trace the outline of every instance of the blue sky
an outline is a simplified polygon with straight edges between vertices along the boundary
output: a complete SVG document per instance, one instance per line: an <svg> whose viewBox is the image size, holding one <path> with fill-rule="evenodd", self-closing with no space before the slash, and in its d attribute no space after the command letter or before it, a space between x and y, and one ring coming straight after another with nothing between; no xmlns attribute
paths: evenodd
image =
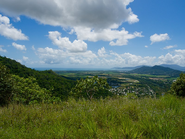
<svg viewBox="0 0 185 139"><path fill-rule="evenodd" d="M185 66L185 49L184 44L185 32L184 34L185 26L185 0L174 1L176 0L77 0L24 0L0 0L0 55L13 59L31 68L101 68L124 67L143 65L176 64L181 66Z"/></svg>

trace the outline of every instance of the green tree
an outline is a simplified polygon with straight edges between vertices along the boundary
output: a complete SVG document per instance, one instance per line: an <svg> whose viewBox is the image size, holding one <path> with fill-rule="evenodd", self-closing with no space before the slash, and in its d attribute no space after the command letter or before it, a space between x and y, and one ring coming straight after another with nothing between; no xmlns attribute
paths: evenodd
<svg viewBox="0 0 185 139"><path fill-rule="evenodd" d="M88 78L85 79L77 80L77 83L75 87L71 90L70 94L73 96L78 98L81 97L89 98L91 101L93 97L95 94L97 98L98 97L99 97L103 94L98 92L104 92L104 95L107 95L111 93L108 90L110 87L106 80L101 78L98 78L98 76L95 76L91 78L86 77Z"/></svg>
<svg viewBox="0 0 185 139"><path fill-rule="evenodd" d="M181 73L179 78L176 78L178 79L174 82L173 82L171 87L169 93L179 96L185 97L185 74L183 73Z"/></svg>
<svg viewBox="0 0 185 139"><path fill-rule="evenodd" d="M5 66L0 63L0 105L4 105L9 103L11 101L12 93L14 89L14 84L12 80L11 75L10 75L8 70L6 66Z"/></svg>
<svg viewBox="0 0 185 139"><path fill-rule="evenodd" d="M56 100L60 101L60 99L51 96L51 92L44 88L41 88L38 84L35 78L31 77L27 78L20 77L17 75L12 75L12 79L14 80L15 84L15 90L13 96L13 101L17 103L27 104L40 103L42 102L45 103L51 102Z"/></svg>

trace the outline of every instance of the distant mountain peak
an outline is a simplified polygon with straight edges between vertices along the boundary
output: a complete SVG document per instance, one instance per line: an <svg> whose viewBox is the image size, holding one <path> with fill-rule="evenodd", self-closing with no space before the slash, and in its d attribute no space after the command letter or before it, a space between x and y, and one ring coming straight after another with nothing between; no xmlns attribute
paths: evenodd
<svg viewBox="0 0 185 139"><path fill-rule="evenodd" d="M175 64L161 64L160 66L166 67L176 70L185 71L185 67L180 66Z"/></svg>
<svg viewBox="0 0 185 139"><path fill-rule="evenodd" d="M182 71L172 69L168 67L158 66L160 65L156 65L152 67L143 66L139 68L135 69L129 72L132 73L143 74L158 75L166 75L174 77L178 77L181 72Z"/></svg>
<svg viewBox="0 0 185 139"><path fill-rule="evenodd" d="M117 70L121 70L130 71L144 66L149 67L151 66L143 65L139 65L141 66L129 67L117 67L111 68Z"/></svg>
<svg viewBox="0 0 185 139"><path fill-rule="evenodd" d="M170 68L174 70L185 71L185 67L180 66L175 64L162 64L160 65L156 65L152 67L161 67ZM150 67L152 66L145 65L139 65L141 66L129 67L116 67L112 68L115 69L116 71L116 69L120 70L124 70L129 71L143 67Z"/></svg>

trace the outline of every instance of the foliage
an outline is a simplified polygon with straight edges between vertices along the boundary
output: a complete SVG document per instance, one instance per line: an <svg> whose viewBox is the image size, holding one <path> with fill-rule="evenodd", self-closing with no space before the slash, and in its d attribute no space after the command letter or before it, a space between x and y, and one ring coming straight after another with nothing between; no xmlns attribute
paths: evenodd
<svg viewBox="0 0 185 139"><path fill-rule="evenodd" d="M11 100L12 93L14 89L14 84L11 78L11 76L8 71L7 67L3 65L0 63L0 105L4 105L9 103Z"/></svg>
<svg viewBox="0 0 185 139"><path fill-rule="evenodd" d="M26 78L20 77L16 75L12 75L12 80L14 80L15 84L15 90L13 96L13 101L17 103L27 104L40 103L48 103L57 99L58 98L55 98L51 97L51 95L50 91L49 91L44 88L40 88L40 87L36 81L36 79L32 77Z"/></svg>
<svg viewBox="0 0 185 139"><path fill-rule="evenodd" d="M125 97L110 98L88 101L90 100L81 99L77 101L74 99L70 99L59 104L50 104L28 105L29 106L21 105L9 105L9 107L0 107L0 139L15 138L30 139L37 138L41 139L62 138L80 138L84 139L89 138L100 138L135 139L171 139L181 139L185 138L185 99L179 99L174 96L169 95L165 96L158 99L145 98L133 100Z"/></svg>
<svg viewBox="0 0 185 139"><path fill-rule="evenodd" d="M176 78L178 79L174 82L173 83L169 92L170 93L178 96L185 97L185 74L183 73L181 73L179 78Z"/></svg>
<svg viewBox="0 0 185 139"><path fill-rule="evenodd" d="M56 97L60 97L62 100L66 100L70 91L74 86L75 85L75 81L67 79L65 77L58 75L54 72L52 70L42 71L37 71L33 69L29 68L25 67L27 66L22 65L14 60L4 57L0 56L0 63L1 63L6 66L9 70L9 73L14 75L18 75L18 76L26 78L31 77L35 78L37 80L38 84L41 88L46 88L47 90L51 90L49 89L53 88L51 92L52 92L52 95Z"/></svg>
<svg viewBox="0 0 185 139"><path fill-rule="evenodd" d="M90 99L91 101L93 97L96 93L97 98L98 96L102 96L101 95L97 93L100 92L105 92L105 93L104 95L108 95L106 93L109 93L107 91L110 87L107 82L107 81L101 78L98 78L98 76L93 76L95 77L89 78L88 77L85 79L77 80L77 84L76 85L72 90L70 94L75 97L83 97L87 98L86 97Z"/></svg>

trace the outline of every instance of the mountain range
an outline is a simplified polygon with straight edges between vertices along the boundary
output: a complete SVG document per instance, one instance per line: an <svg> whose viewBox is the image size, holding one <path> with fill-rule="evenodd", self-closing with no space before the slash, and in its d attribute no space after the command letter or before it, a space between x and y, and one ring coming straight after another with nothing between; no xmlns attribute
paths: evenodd
<svg viewBox="0 0 185 139"><path fill-rule="evenodd" d="M179 66L180 65L170 64L160 64L162 65L158 65L158 66L170 68L174 70L185 71L185 67ZM128 67L115 67L112 69L118 70L122 70L129 71L140 68L146 66L146 67L150 67L152 66L140 65L142 66Z"/></svg>
<svg viewBox="0 0 185 139"><path fill-rule="evenodd" d="M171 68L172 69L181 71L185 71L185 67L184 67L177 65L174 64L170 65L166 64L163 64L159 66Z"/></svg>
<svg viewBox="0 0 185 139"><path fill-rule="evenodd" d="M152 67L147 66L143 66L139 68L129 71L127 72L132 73L143 74L158 75L167 75L171 77L178 77L182 72L183 71L175 70L173 69L168 67L158 66L157 65Z"/></svg>

